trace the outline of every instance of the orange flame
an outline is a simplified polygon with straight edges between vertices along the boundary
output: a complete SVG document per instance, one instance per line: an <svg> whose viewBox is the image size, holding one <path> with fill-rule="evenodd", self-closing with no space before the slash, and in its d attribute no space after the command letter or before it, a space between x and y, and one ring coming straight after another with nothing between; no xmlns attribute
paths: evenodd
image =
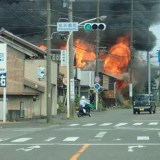
<svg viewBox="0 0 160 160"><path fill-rule="evenodd" d="M106 57L107 57L106 53L102 52L100 52L98 58L100 61L105 61Z"/></svg>
<svg viewBox="0 0 160 160"><path fill-rule="evenodd" d="M128 67L128 64L130 60L130 56L129 41L124 37L120 37L117 42L117 44L116 44L112 47L111 48L109 51L109 53L104 63L104 70L106 74L112 75L117 78L120 79L121 79L122 73L126 72Z"/></svg>
<svg viewBox="0 0 160 160"><path fill-rule="evenodd" d="M78 38L75 42L75 48L74 48L76 55L76 67L81 68L82 68L86 65L86 61L91 61L95 60L96 56L95 52L94 51L94 46L90 44L79 39Z"/></svg>
<svg viewBox="0 0 160 160"><path fill-rule="evenodd" d="M47 49L47 47L43 44L42 43L39 47L42 51L46 51Z"/></svg>
<svg viewBox="0 0 160 160"><path fill-rule="evenodd" d="M117 89L120 91L125 88L128 87L129 83L128 81L117 80L116 82L117 86Z"/></svg>
<svg viewBox="0 0 160 160"><path fill-rule="evenodd" d="M115 45L109 50L109 54L108 54L106 59L104 63L104 69L105 73L118 79L117 82L117 87L120 91L125 88L128 87L129 82L128 82L129 80L125 73L127 72L128 68L128 64L130 60L130 53L129 42L126 37L120 37Z"/></svg>

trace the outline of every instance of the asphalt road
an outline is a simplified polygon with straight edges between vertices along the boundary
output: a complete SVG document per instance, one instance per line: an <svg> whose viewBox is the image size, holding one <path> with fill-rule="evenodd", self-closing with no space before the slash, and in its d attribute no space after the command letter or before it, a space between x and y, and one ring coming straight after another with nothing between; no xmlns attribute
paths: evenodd
<svg viewBox="0 0 160 160"><path fill-rule="evenodd" d="M19 122L10 122L5 124L1 123L0 126L0 160L14 160L12 159L21 160L58 160L102 160L106 159L111 160L159 160L160 136L160 109L158 108L156 114L143 113L139 115L133 115L131 109L111 109L101 112L92 112L92 117L75 118L71 120L67 120L64 115L59 115L53 118L53 123L47 124L45 120L34 120Z"/></svg>

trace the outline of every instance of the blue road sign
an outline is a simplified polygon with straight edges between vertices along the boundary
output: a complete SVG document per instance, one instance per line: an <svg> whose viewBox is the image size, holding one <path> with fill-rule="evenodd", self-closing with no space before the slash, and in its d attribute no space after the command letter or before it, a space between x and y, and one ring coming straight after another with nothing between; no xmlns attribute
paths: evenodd
<svg viewBox="0 0 160 160"><path fill-rule="evenodd" d="M101 87L99 83L95 83L94 86L94 88L98 90L98 89L102 88Z"/></svg>

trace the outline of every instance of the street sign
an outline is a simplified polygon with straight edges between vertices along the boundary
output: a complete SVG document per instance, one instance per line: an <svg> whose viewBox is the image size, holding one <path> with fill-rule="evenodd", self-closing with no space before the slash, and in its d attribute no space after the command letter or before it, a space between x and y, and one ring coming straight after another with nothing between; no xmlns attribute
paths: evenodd
<svg viewBox="0 0 160 160"><path fill-rule="evenodd" d="M99 83L100 81L100 77L98 76L96 76L94 80L94 83Z"/></svg>
<svg viewBox="0 0 160 160"><path fill-rule="evenodd" d="M78 22L57 22L57 31L60 32L73 31L78 31Z"/></svg>
<svg viewBox="0 0 160 160"><path fill-rule="evenodd" d="M61 66L67 66L67 54L66 50L61 50Z"/></svg>
<svg viewBox="0 0 160 160"><path fill-rule="evenodd" d="M39 81L42 80L46 79L45 78L46 72L45 71L45 67L39 67L37 73L37 77Z"/></svg>
<svg viewBox="0 0 160 160"><path fill-rule="evenodd" d="M129 85L129 97L132 97L133 95L133 86L131 82Z"/></svg>
<svg viewBox="0 0 160 160"><path fill-rule="evenodd" d="M70 79L70 100L73 101L74 101L75 97L75 86L74 79Z"/></svg>
<svg viewBox="0 0 160 160"><path fill-rule="evenodd" d="M7 51L7 45L3 43L1 43L0 46L0 87L6 87L6 73L7 75L6 71L7 73L6 59L7 55L6 57Z"/></svg>
<svg viewBox="0 0 160 160"><path fill-rule="evenodd" d="M99 90L101 87L99 83L95 83L94 86L95 89Z"/></svg>

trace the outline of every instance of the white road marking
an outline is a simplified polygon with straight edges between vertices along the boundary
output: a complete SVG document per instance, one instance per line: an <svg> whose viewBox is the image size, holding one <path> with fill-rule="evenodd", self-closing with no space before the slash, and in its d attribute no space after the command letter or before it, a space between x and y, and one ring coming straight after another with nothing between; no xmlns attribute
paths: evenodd
<svg viewBox="0 0 160 160"><path fill-rule="evenodd" d="M112 140L118 141L122 140L120 139L122 138L117 138Z"/></svg>
<svg viewBox="0 0 160 160"><path fill-rule="evenodd" d="M84 125L82 125L86 127L87 126L92 126L97 124L95 123L89 123Z"/></svg>
<svg viewBox="0 0 160 160"><path fill-rule="evenodd" d="M10 139L8 138L0 138L0 142Z"/></svg>
<svg viewBox="0 0 160 160"><path fill-rule="evenodd" d="M10 142L24 142L29 140L33 138L18 138L20 139L16 139Z"/></svg>
<svg viewBox="0 0 160 160"><path fill-rule="evenodd" d="M137 136L137 140L149 140L149 136Z"/></svg>
<svg viewBox="0 0 160 160"><path fill-rule="evenodd" d="M100 126L108 126L112 124L113 123L104 123L102 124L98 125Z"/></svg>
<svg viewBox="0 0 160 160"><path fill-rule="evenodd" d="M128 152L133 152L134 151L133 148L140 148L147 147L142 145L138 145L136 146L128 146Z"/></svg>
<svg viewBox="0 0 160 160"><path fill-rule="evenodd" d="M94 137L97 138L101 138L108 132L100 132Z"/></svg>
<svg viewBox="0 0 160 160"><path fill-rule="evenodd" d="M160 132L158 132L158 136L160 137Z"/></svg>
<svg viewBox="0 0 160 160"><path fill-rule="evenodd" d="M15 151L20 151L20 150L28 152L26 151L30 151L34 149L40 148L40 146L38 145L34 146L32 146L25 148L20 148Z"/></svg>
<svg viewBox="0 0 160 160"><path fill-rule="evenodd" d="M64 141L75 141L80 138L78 137L68 137L63 140Z"/></svg>
<svg viewBox="0 0 160 160"><path fill-rule="evenodd" d="M142 123L135 123L132 125L138 126L144 124Z"/></svg>
<svg viewBox="0 0 160 160"><path fill-rule="evenodd" d="M57 137L49 137L49 138L44 141L47 141L48 142L53 140Z"/></svg>
<svg viewBox="0 0 160 160"><path fill-rule="evenodd" d="M152 122L147 125L158 125L158 122Z"/></svg>
<svg viewBox="0 0 160 160"><path fill-rule="evenodd" d="M120 123L114 126L117 127L123 126L129 123Z"/></svg>
<svg viewBox="0 0 160 160"><path fill-rule="evenodd" d="M65 142L67 143L22 143L24 144L16 143L0 143L0 146L23 146L21 145L26 146L34 146L32 145L36 146L34 145L45 146L58 146L56 145L63 146L82 146L85 144L83 143L71 143ZM160 146L160 143L106 143L102 142L104 143L88 143L89 145L94 146L125 146L138 145L153 146ZM94 140L97 141L97 139Z"/></svg>
<svg viewBox="0 0 160 160"><path fill-rule="evenodd" d="M81 124L79 124L71 124L68 126L77 126Z"/></svg>

